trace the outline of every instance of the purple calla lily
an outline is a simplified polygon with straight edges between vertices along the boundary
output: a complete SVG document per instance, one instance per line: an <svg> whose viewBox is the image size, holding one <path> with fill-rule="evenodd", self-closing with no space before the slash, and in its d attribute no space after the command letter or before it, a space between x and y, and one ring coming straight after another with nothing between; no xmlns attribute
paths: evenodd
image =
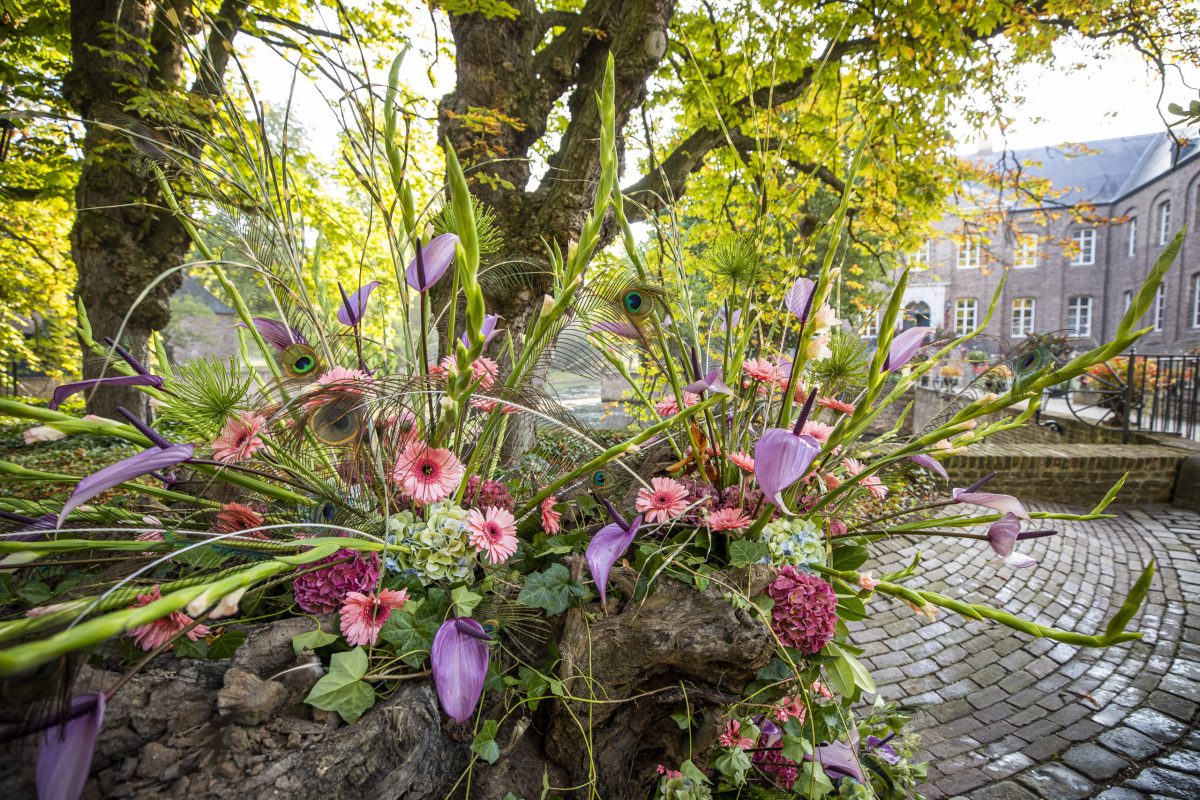
<svg viewBox="0 0 1200 800"><path fill-rule="evenodd" d="M785 296L785 304L791 313L799 319L802 323L806 322L810 314L815 293L816 283L808 278L801 277L797 279Z"/></svg>
<svg viewBox="0 0 1200 800"><path fill-rule="evenodd" d="M610 508L610 514L615 517L615 521L599 530L591 539L586 549L586 557L592 577L600 596L602 605L606 605L606 588L609 575L614 564L632 543L643 520L642 515L635 516L630 523L626 523Z"/></svg>
<svg viewBox="0 0 1200 800"><path fill-rule="evenodd" d="M720 367L713 367L707 374L695 382L684 387L684 391L703 396L704 392L709 391L730 396L734 396L733 392L724 382L722 378L722 371Z"/></svg>
<svg viewBox="0 0 1200 800"><path fill-rule="evenodd" d="M365 315L367 301L374 290L382 284L378 281L371 281L360 288L353 294L348 296L339 281L339 287L344 303L337 313L338 320L344 325L357 327Z"/></svg>
<svg viewBox="0 0 1200 800"><path fill-rule="evenodd" d="M80 712L64 724L50 728L43 733L39 742L36 770L36 787L39 800L77 800L82 795L90 770L95 744L102 726L105 712L105 694L100 693L75 696L71 700L71 712Z"/></svg>
<svg viewBox="0 0 1200 800"><path fill-rule="evenodd" d="M790 514L780 494L805 475L820 452L822 445L813 437L793 430L772 428L765 431L755 445L754 454L755 475L766 499L784 512Z"/></svg>
<svg viewBox="0 0 1200 800"><path fill-rule="evenodd" d="M309 344L301 332L283 322L255 316L252 320L254 327L266 342L281 351L293 344ZM244 323L239 322L234 327L246 327Z"/></svg>
<svg viewBox="0 0 1200 800"><path fill-rule="evenodd" d="M1040 538L1056 534L1055 530L1020 531L1021 523L1015 514L1008 512L1000 519L989 526L986 536L991 548L1003 561L1006 566L1017 568L1029 568L1035 566L1037 561L1031 557L1015 552L1015 542L1035 538Z"/></svg>
<svg viewBox="0 0 1200 800"><path fill-rule="evenodd" d="M89 379L63 384L54 389L48 408L55 411L68 397L79 392L98 386L151 386L155 388L163 388L163 377L147 374L132 375Z"/></svg>
<svg viewBox="0 0 1200 800"><path fill-rule="evenodd" d="M826 774L832 780L848 777L865 784L866 780L859 763L855 748L845 742L834 742L816 747L813 754L805 756L805 760L819 762Z"/></svg>
<svg viewBox="0 0 1200 800"><path fill-rule="evenodd" d="M721 331L727 333L732 328L736 328L740 321L742 314L742 309L736 309L728 316L732 323L730 324L726 317L725 309L722 307L718 312L718 318L720 322Z"/></svg>
<svg viewBox="0 0 1200 800"><path fill-rule="evenodd" d="M931 456L924 454L918 454L909 457L911 461L924 468L939 475L942 478L948 480L948 474L944 466Z"/></svg>
<svg viewBox="0 0 1200 800"><path fill-rule="evenodd" d="M637 327L630 323L621 321L606 321L594 324L590 329L590 332L599 332L610 333L628 339L641 339L641 334Z"/></svg>
<svg viewBox="0 0 1200 800"><path fill-rule="evenodd" d="M894 372L907 364L921 347L926 335L933 331L933 327L917 326L900 332L893 337L888 354L884 362L882 372Z"/></svg>
<svg viewBox="0 0 1200 800"><path fill-rule="evenodd" d="M866 742L866 747L869 751L873 751L877 756L890 765L897 765L901 759L895 748L888 743L896 735L893 733L884 738L880 738L873 735L868 736Z"/></svg>
<svg viewBox="0 0 1200 800"><path fill-rule="evenodd" d="M484 347L486 347L490 342L499 332L495 330L499 319L499 315L493 314L486 314L481 327L481 332L484 338ZM465 346L469 347L469 340L465 332L460 335L460 340Z"/></svg>
<svg viewBox="0 0 1200 800"><path fill-rule="evenodd" d="M57 520L60 526L70 513L82 504L104 492L134 478L159 470L171 468L191 458L195 447L191 444L174 444L167 447L155 447L108 466L84 478L79 482L62 508Z"/></svg>
<svg viewBox="0 0 1200 800"><path fill-rule="evenodd" d="M460 239L454 233L445 233L436 237L423 247L409 264L406 271L406 280L409 286L420 292L425 292L441 280L454 262L456 247Z"/></svg>
<svg viewBox="0 0 1200 800"><path fill-rule="evenodd" d="M34 541L46 538L46 532L54 530L56 526L56 517L52 514L46 514L36 518L0 510L0 519L14 522L22 527L10 534L0 534L0 538L6 541Z"/></svg>
<svg viewBox="0 0 1200 800"><path fill-rule="evenodd" d="M1029 520L1028 513L1018 499L1010 495L973 491L969 489L962 489L956 488L952 490L952 498L955 503L965 503L988 508L1005 513L1011 513L1022 519Z"/></svg>
<svg viewBox="0 0 1200 800"><path fill-rule="evenodd" d="M438 629L431 646L432 673L440 703L445 711L455 722L462 723L470 719L481 697L489 662L489 642L491 638L480 623L469 617L447 619Z"/></svg>

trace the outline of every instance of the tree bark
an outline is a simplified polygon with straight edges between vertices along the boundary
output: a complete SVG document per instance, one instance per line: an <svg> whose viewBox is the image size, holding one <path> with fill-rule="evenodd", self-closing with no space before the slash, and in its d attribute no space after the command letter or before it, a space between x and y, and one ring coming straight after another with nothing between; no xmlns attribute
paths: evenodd
<svg viewBox="0 0 1200 800"><path fill-rule="evenodd" d="M163 274L184 262L191 243L179 221L162 207L156 180L124 130L130 123L127 105L142 89L169 92L179 89L184 73L184 37L199 30L197 21L188 15L189 3L178 0L71 0L72 67L64 82L64 94L84 123L83 166L76 190L76 217L71 234L72 252L78 275L77 294L86 310L95 338L116 337L137 357L145 358L149 336L169 322L169 299L183 281L180 273ZM244 0L226 0L214 21L193 94L210 93L219 83L229 56L226 45L238 31ZM88 398L89 412L114 418L118 404L139 412L145 409L145 396L132 387L100 388ZM100 377L105 370L104 360L85 350L83 360L84 378Z"/></svg>

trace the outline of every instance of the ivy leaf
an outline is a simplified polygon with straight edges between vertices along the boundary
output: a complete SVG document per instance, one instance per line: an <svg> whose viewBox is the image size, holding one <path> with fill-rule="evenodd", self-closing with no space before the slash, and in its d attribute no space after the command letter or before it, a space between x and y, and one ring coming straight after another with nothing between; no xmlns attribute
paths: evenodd
<svg viewBox="0 0 1200 800"><path fill-rule="evenodd" d="M231 658L240 646L245 642L247 635L245 631L239 630L230 630L217 637L208 647L206 658L213 660L221 660Z"/></svg>
<svg viewBox="0 0 1200 800"><path fill-rule="evenodd" d="M676 712L671 714L671 718L675 721L679 728L686 731L692 727L692 719L688 714L681 712Z"/></svg>
<svg viewBox="0 0 1200 800"><path fill-rule="evenodd" d="M740 786L744 784L746 775L752 766L749 756L740 748L735 747L726 749L714 761L712 765L719 773L735 786Z"/></svg>
<svg viewBox="0 0 1200 800"><path fill-rule="evenodd" d="M486 720L480 731L476 736L470 749L483 760L490 764L495 763L500 756L500 749L495 740L498 730L498 723L494 720Z"/></svg>
<svg viewBox="0 0 1200 800"><path fill-rule="evenodd" d="M21 599L30 604L35 606L43 604L54 594L48 585L40 581L35 581L20 586L16 589L16 593Z"/></svg>
<svg viewBox="0 0 1200 800"><path fill-rule="evenodd" d="M470 589L464 586L460 586L453 589L451 593L451 601L455 608L455 616L463 617L470 616L472 612L483 599L481 595L471 592Z"/></svg>
<svg viewBox="0 0 1200 800"><path fill-rule="evenodd" d="M348 652L335 653L331 660L330 672L318 680L304 701L319 709L337 712L346 723L354 723L375 703L374 689L362 679L368 669L368 657L360 646Z"/></svg>
<svg viewBox="0 0 1200 800"><path fill-rule="evenodd" d="M172 650L175 656L182 658L189 658L202 659L208 657L208 642L202 637L194 641L190 640L187 636L182 636L175 640L172 646Z"/></svg>
<svg viewBox="0 0 1200 800"><path fill-rule="evenodd" d="M769 557L770 551L765 543L754 541L738 540L730 543L729 552L730 565L736 567L745 567L759 562L764 558Z"/></svg>
<svg viewBox="0 0 1200 800"><path fill-rule="evenodd" d="M782 748L780 752L782 756L798 763L802 763L807 756L811 756L812 752L812 746L804 736L797 736L785 734L781 739Z"/></svg>
<svg viewBox="0 0 1200 800"><path fill-rule="evenodd" d="M338 636L334 633L326 632L319 627L317 629L293 636L291 641L296 655L301 654L305 649L314 650L331 643L337 640Z"/></svg>
<svg viewBox="0 0 1200 800"><path fill-rule="evenodd" d="M556 563L542 572L536 572L529 575L518 597L518 602L531 607L543 609L551 616L561 613L569 607L573 597L585 597L587 592L581 584L571 582L569 572L563 564Z"/></svg>
<svg viewBox="0 0 1200 800"><path fill-rule="evenodd" d="M690 759L680 764L680 771L683 776L699 783L704 784L710 783L709 779Z"/></svg>

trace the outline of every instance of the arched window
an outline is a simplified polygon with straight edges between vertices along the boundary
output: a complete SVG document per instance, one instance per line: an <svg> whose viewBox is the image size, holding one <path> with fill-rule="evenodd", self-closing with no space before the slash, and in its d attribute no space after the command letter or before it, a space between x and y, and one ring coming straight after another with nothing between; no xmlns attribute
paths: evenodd
<svg viewBox="0 0 1200 800"><path fill-rule="evenodd" d="M914 327L931 327L931 311L928 303L921 301L915 301L907 304L904 311L901 328L903 331Z"/></svg>

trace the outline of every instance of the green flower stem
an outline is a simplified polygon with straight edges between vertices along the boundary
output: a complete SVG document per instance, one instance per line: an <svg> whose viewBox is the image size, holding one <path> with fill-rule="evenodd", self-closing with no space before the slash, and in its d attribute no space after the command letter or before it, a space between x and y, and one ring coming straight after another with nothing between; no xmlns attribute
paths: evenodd
<svg viewBox="0 0 1200 800"><path fill-rule="evenodd" d="M0 461L0 482L9 481L39 481L77 484L81 477L58 473L54 473L26 468L12 462ZM125 488L165 500L195 503L199 503L208 507L217 507L218 503L150 485L137 484L130 482L119 484Z"/></svg>
<svg viewBox="0 0 1200 800"><path fill-rule="evenodd" d="M516 515L519 519L537 507L541 502L567 484L617 458L661 432L693 415L701 412L720 401L720 395L702 401L695 405L681 411L677 414L645 429L630 439L609 448L593 459L550 484L527 503Z"/></svg>
<svg viewBox="0 0 1200 800"><path fill-rule="evenodd" d="M1141 604L1154 572L1154 562L1146 568L1123 604L1114 616L1114 621L1125 621L1115 631L1110 624L1103 634L1089 635L1041 625L987 605L967 603L936 592L925 590L917 590L887 581L879 581L874 590L906 600L921 608L933 605L948 609L970 619L979 621L990 620L1035 637L1049 639L1081 647L1102 647L1142 638L1143 633L1125 631L1124 627ZM818 573L848 581L854 585L858 585L858 572L842 571L814 564L810 567Z"/></svg>
<svg viewBox="0 0 1200 800"><path fill-rule="evenodd" d="M0 650L0 675L11 675L37 666L73 651L92 646L144 624L150 623L183 608L193 600L204 594L218 599L235 591L249 586L293 567L283 562L274 560L253 565L238 573L220 580L176 590L148 604L119 610L83 622L46 638L21 644Z"/></svg>

